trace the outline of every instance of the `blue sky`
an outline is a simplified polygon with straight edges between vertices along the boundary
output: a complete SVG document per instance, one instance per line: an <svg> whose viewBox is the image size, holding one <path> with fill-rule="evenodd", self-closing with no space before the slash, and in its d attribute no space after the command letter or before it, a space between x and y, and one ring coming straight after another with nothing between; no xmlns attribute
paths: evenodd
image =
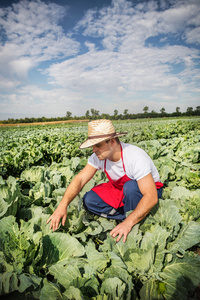
<svg viewBox="0 0 200 300"><path fill-rule="evenodd" d="M163 106L167 112L174 112L178 106L181 112L186 111L187 107L191 106L195 109L200 103L200 0L154 0L150 1L138 0L50 0L22 1L1 0L0 7L0 119L32 117L63 117L68 110L75 116L85 115L86 111L93 108L102 113L113 114L115 109L122 114L126 108L131 113L143 112L143 107L148 106L150 111L159 112Z"/></svg>

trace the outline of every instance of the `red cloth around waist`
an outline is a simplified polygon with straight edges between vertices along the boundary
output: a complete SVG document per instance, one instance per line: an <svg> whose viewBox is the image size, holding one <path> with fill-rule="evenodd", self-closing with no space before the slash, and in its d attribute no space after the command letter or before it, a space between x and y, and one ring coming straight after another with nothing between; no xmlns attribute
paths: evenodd
<svg viewBox="0 0 200 300"><path fill-rule="evenodd" d="M163 187L164 186L163 183L159 182L155 182L156 188L159 189Z"/></svg>

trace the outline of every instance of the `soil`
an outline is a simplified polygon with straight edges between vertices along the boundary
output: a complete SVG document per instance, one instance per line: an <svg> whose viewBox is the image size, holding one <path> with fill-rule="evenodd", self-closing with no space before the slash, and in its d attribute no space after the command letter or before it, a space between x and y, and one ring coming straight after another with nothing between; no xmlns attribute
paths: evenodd
<svg viewBox="0 0 200 300"><path fill-rule="evenodd" d="M74 123L78 123L87 122L90 120L65 120L61 121L57 121L43 122L26 123L22 123L10 124L4 124L0 123L0 127L5 127L20 126L37 125L42 125L57 124Z"/></svg>

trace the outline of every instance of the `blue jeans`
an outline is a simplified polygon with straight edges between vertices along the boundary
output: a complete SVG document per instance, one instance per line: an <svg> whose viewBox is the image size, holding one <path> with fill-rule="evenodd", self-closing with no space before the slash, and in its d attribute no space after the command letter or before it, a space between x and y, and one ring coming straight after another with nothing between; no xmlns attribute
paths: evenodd
<svg viewBox="0 0 200 300"><path fill-rule="evenodd" d="M140 191L136 180L130 180L125 183L123 188L124 198L123 200L124 206L117 209L114 208L109 205L102 200L95 192L91 190L84 195L83 200L83 204L85 208L89 211L93 213L109 219L124 220L126 217L126 212L131 211L129 210L134 210L139 202L143 196ZM162 194L162 188L161 188L157 190L158 194L158 198L161 198Z"/></svg>

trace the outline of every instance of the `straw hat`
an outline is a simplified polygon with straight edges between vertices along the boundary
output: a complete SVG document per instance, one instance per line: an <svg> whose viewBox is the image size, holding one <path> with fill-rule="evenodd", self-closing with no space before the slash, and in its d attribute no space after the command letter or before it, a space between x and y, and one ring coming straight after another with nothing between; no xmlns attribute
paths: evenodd
<svg viewBox="0 0 200 300"><path fill-rule="evenodd" d="M88 123L88 139L79 146L80 149L82 149L90 147L103 141L110 140L108 139L113 138L121 136L127 134L127 132L119 133L116 132L114 127L111 121L109 120L103 119L98 120L92 121Z"/></svg>

